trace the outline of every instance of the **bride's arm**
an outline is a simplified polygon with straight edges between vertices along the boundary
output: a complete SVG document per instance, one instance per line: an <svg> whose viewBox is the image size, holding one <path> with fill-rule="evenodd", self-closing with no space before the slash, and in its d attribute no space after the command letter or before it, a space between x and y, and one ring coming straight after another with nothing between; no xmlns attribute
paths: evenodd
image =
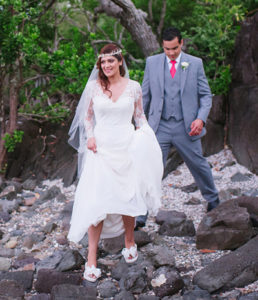
<svg viewBox="0 0 258 300"><path fill-rule="evenodd" d="M142 97L142 91L139 83L138 82L135 88L135 94L134 111L134 119L136 127L136 129L138 129L147 122L146 116L145 116L143 108Z"/></svg>
<svg viewBox="0 0 258 300"><path fill-rule="evenodd" d="M93 101L91 100L88 110L86 114L85 121L85 126L87 137L87 148L95 153L96 151L96 142L93 131L94 125L94 116L93 105Z"/></svg>

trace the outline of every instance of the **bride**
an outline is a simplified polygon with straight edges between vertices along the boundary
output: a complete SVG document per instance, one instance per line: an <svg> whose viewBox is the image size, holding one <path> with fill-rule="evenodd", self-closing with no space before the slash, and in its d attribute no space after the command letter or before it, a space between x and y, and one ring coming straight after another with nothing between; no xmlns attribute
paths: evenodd
<svg viewBox="0 0 258 300"><path fill-rule="evenodd" d="M75 117L69 132L70 138L69 143L78 150L80 179L76 190L70 229L68 235L70 241L79 242L88 230L88 240L89 244L87 262L85 266L84 278L89 281L95 282L102 272L97 267L97 248L100 237L107 238L118 236L125 233L125 247L122 252L126 262L131 263L137 260L138 256L137 249L134 239L135 216L144 215L149 211L151 215L156 215L160 206L161 188L161 183L163 168L161 151L154 133L148 124L143 111L141 87L138 82L129 79L128 72L120 49L114 44L108 44L102 48L96 65L89 79L77 108Z"/></svg>

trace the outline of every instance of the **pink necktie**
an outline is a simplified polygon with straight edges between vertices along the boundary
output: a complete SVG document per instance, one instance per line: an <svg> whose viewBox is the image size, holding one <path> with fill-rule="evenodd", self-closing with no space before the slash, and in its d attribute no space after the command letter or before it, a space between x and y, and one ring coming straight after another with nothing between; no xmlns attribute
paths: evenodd
<svg viewBox="0 0 258 300"><path fill-rule="evenodd" d="M173 65L172 66L170 70L170 73L173 79L174 77L176 72L175 63L176 65L176 60L172 60L169 62Z"/></svg>

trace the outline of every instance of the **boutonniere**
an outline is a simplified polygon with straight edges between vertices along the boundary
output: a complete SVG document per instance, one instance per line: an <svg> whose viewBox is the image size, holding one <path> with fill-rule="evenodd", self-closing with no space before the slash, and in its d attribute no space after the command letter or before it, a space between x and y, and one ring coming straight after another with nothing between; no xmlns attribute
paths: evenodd
<svg viewBox="0 0 258 300"><path fill-rule="evenodd" d="M186 70L189 66L189 63L187 62L182 62L181 64L182 70Z"/></svg>

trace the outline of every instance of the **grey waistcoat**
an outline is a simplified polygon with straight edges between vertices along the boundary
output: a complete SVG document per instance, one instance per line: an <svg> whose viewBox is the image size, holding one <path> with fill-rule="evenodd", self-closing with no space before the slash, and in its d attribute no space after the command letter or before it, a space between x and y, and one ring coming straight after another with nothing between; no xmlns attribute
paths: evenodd
<svg viewBox="0 0 258 300"><path fill-rule="evenodd" d="M167 120L171 117L175 118L178 122L179 121L183 119L183 117L180 92L180 85L181 69L179 65L178 67L175 75L172 79L167 61L165 59L165 66L164 71L165 69L164 84L164 99L162 115L161 117L166 120Z"/></svg>

